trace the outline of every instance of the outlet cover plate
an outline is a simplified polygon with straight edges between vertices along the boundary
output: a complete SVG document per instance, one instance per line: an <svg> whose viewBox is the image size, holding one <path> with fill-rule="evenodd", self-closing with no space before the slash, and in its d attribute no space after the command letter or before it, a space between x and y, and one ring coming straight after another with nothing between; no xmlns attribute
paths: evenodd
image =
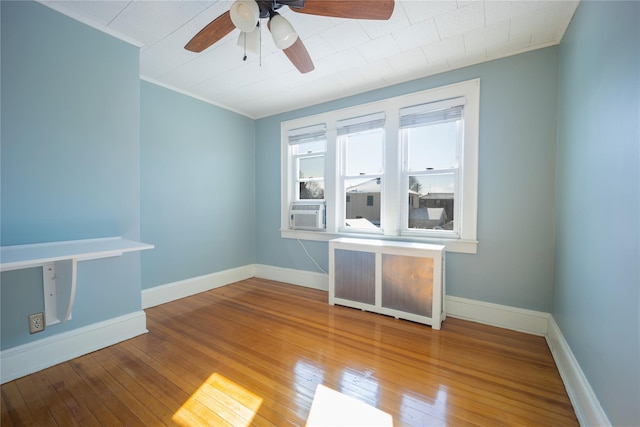
<svg viewBox="0 0 640 427"><path fill-rule="evenodd" d="M32 314L28 316L29 322L29 330L31 334L43 331L45 328L44 313L40 312L38 313Z"/></svg>

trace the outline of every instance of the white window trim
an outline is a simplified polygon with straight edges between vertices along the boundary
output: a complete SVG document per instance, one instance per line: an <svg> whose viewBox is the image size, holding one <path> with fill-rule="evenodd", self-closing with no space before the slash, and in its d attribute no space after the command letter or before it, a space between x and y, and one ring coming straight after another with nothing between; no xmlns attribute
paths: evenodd
<svg viewBox="0 0 640 427"><path fill-rule="evenodd" d="M305 240L327 241L340 237L368 237L391 240L441 244L446 246L447 251L465 253L477 253L477 205L478 183L479 107L480 79L476 79L388 99L371 103L292 120L281 123L281 237ZM399 108L450 99L457 97L465 97L465 121L463 150L461 164L460 196L462 203L459 238L443 238L436 236L415 236L411 233L402 233L402 209L397 209L390 202L383 205L381 215L385 223L385 227L380 234L350 233L339 230L341 208L335 205L338 198L339 174L336 144L337 140L336 124L338 120L384 111L386 118L385 124L386 136L384 166L387 179L383 180L386 194L394 194L403 193L401 173L401 150L394 144L402 144L399 140ZM295 189L291 189L293 166L289 164L288 130L326 122L327 130L327 145L325 169L326 231L293 230L289 228L289 208L295 194Z"/></svg>

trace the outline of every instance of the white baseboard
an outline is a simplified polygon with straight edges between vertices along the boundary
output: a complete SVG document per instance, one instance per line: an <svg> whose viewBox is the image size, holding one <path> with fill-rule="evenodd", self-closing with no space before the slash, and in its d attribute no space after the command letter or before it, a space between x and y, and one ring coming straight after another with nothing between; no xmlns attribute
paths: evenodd
<svg viewBox="0 0 640 427"><path fill-rule="evenodd" d="M0 362L1 366L0 383L4 383L55 365L92 352L148 332L146 328L146 316L144 311L139 311L83 327L5 350L0 352Z"/></svg>
<svg viewBox="0 0 640 427"><path fill-rule="evenodd" d="M605 413L588 381L573 354L560 329L551 315L550 318L548 332L545 338L551 351L574 409L579 422L581 426L608 427L612 425Z"/></svg>
<svg viewBox="0 0 640 427"><path fill-rule="evenodd" d="M532 335L545 336L547 333L549 313L541 312L474 300L452 296L445 296L445 302L446 312L447 316L453 317L503 328L527 333Z"/></svg>
<svg viewBox="0 0 640 427"><path fill-rule="evenodd" d="M327 274L272 266L257 264L259 265L255 265L255 277L287 283L325 291L328 291L328 284L329 280Z"/></svg>
<svg viewBox="0 0 640 427"><path fill-rule="evenodd" d="M142 308L144 309L176 300L200 293L236 282L250 278L255 276L254 269L254 264L227 270L167 284L148 289L142 290Z"/></svg>

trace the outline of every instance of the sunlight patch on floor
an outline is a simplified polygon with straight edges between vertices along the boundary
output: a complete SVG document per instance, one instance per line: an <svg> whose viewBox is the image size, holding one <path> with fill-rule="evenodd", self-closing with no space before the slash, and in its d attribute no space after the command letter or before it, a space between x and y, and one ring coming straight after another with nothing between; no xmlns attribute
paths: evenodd
<svg viewBox="0 0 640 427"><path fill-rule="evenodd" d="M222 423L229 423L234 426L241 427L246 427L250 425L262 403L263 399L223 376L215 372L203 383L175 413L172 418L176 422L184 426L205 425L215 425L217 419Z"/></svg>
<svg viewBox="0 0 640 427"><path fill-rule="evenodd" d="M306 427L319 427L342 426L393 427L393 420L391 415L372 406L366 404L355 398L346 395L319 384L317 387L307 421Z"/></svg>

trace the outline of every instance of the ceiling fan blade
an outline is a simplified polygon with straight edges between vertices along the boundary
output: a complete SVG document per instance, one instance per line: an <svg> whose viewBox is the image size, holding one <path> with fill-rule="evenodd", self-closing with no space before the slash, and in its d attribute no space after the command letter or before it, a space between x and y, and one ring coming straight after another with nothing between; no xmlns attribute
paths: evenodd
<svg viewBox="0 0 640 427"><path fill-rule="evenodd" d="M299 71L304 74L314 70L315 69L314 65L306 48L299 37L292 46L283 50L284 53Z"/></svg>
<svg viewBox="0 0 640 427"><path fill-rule="evenodd" d="M185 45L185 49L194 52L201 52L217 42L236 28L231 20L229 10L218 17L206 26L199 32Z"/></svg>
<svg viewBox="0 0 640 427"><path fill-rule="evenodd" d="M305 0L303 7L299 8L291 7L291 10L295 12L322 16L342 18L360 19L381 20L388 20L391 16L393 12L395 4L394 0Z"/></svg>

